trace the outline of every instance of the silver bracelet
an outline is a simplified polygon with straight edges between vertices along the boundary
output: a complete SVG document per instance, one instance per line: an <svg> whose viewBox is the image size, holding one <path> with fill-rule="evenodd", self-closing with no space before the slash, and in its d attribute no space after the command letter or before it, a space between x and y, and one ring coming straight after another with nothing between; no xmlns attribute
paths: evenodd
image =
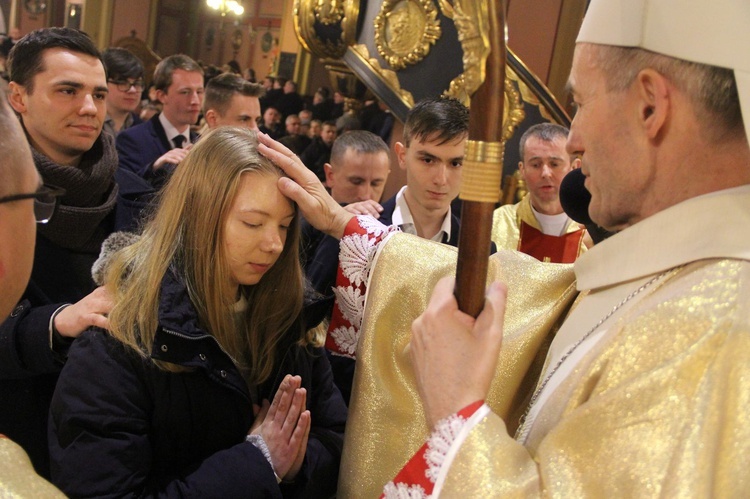
<svg viewBox="0 0 750 499"><path fill-rule="evenodd" d="M55 331L57 331L54 325L54 321L57 315L64 309L71 305L69 302L68 304L64 304L55 310L51 315L48 327L49 337L49 346L50 350L53 350L53 336Z"/></svg>
<svg viewBox="0 0 750 499"><path fill-rule="evenodd" d="M246 436L246 441L254 446L259 449L268 462L271 467L278 485L283 480L277 475L272 462L271 457L270 451L262 436L259 434L251 434Z"/></svg>

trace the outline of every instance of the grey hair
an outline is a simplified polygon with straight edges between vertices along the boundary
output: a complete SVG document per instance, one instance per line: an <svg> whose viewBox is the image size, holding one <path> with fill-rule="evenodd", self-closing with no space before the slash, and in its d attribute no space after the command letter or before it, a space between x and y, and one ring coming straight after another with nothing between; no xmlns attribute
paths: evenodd
<svg viewBox="0 0 750 499"><path fill-rule="evenodd" d="M539 123L528 128L523 134L520 139L519 146L519 153L522 160L524 159L525 145L529 138L534 137L546 142L553 142L556 138L560 137L566 140L569 134L569 129L561 125L553 123Z"/></svg>
<svg viewBox="0 0 750 499"><path fill-rule="evenodd" d="M700 116L706 115L708 119L702 120L706 134L716 142L744 137L745 133L736 82L732 70L678 59L639 48L592 45L594 57L600 69L604 73L608 91L625 91L643 69L652 68L671 81L677 88L686 93L696 109L696 114Z"/></svg>

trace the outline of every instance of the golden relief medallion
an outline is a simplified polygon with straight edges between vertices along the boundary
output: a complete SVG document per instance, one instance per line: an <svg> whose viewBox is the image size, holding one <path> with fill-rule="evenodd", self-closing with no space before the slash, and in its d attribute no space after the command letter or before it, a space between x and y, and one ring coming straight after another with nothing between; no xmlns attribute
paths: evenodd
<svg viewBox="0 0 750 499"><path fill-rule="evenodd" d="M293 17L295 33L300 44L309 52L318 57L337 59L342 57L346 51L347 46L356 40L356 26L359 13L359 0L293 0ZM320 25L324 26L326 30L318 30Z"/></svg>
<svg viewBox="0 0 750 499"><path fill-rule="evenodd" d="M344 0L317 0L315 7L315 16L319 22L325 25L335 24L342 20L344 16Z"/></svg>
<svg viewBox="0 0 750 499"><path fill-rule="evenodd" d="M440 22L437 18L438 12L432 0L384 0L379 13L374 20L375 31L374 35L376 48L381 57L395 70L420 62L429 52L431 47L441 36Z"/></svg>

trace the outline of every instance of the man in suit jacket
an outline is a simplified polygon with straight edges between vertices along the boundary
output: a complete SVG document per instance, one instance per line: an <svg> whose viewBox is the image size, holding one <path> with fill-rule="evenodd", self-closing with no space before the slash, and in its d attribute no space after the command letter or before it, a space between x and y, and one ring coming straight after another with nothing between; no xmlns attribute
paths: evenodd
<svg viewBox="0 0 750 499"><path fill-rule="evenodd" d="M157 188L161 187L171 171L185 158L191 144L197 139L197 134L191 132L190 126L196 123L200 114L204 95L203 70L195 61L185 55L177 54L163 59L157 66L154 73L154 84L158 100L163 104L162 112L146 122L128 129L119 134L116 143L120 168L129 170L148 180Z"/></svg>

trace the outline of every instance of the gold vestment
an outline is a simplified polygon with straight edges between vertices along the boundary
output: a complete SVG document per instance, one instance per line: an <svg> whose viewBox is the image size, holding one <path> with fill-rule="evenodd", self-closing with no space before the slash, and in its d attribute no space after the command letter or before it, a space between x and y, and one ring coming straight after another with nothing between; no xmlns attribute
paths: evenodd
<svg viewBox="0 0 750 499"><path fill-rule="evenodd" d="M579 289L589 289L559 331L551 347L543 380L592 328L603 328L602 338L575 364L566 368L566 376L541 407L524 445L510 436L503 419L490 413L462 442L441 490L444 497L533 497L539 495L561 497L687 497L746 497L750 492L750 246L746 228L750 226L750 187L745 186L689 200L649 217L594 247L575 263ZM661 275L654 284L631 299L626 298L645 281ZM599 324L609 311L624 301L622 312Z"/></svg>
<svg viewBox="0 0 750 499"><path fill-rule="evenodd" d="M58 489L38 475L36 473L26 452L19 446L4 436L0 436L0 498L45 498L53 499L66 497Z"/></svg>
<svg viewBox="0 0 750 499"><path fill-rule="evenodd" d="M498 249L518 249L520 234L520 227L522 221L526 223L532 227L541 231L542 227L537 220L532 210L530 194L527 194L519 203L504 205L496 209L493 214L493 223L491 235L491 239L496 245ZM565 233L571 233L581 230L578 224L571 220L566 228ZM580 254L586 251L586 247L581 244Z"/></svg>
<svg viewBox="0 0 750 499"><path fill-rule="evenodd" d="M455 273L456 248L397 232L388 237L378 250L368 285L362 330L357 348L357 361L347 424L338 491L339 497L361 498L378 497L386 484L421 446L429 434L406 348L409 342L411 323L425 308L435 284L441 277ZM546 347L551 332L576 296L572 265L544 263L516 251L501 251L490 258L488 281L502 279L509 287L503 347L497 373L487 403L499 414L506 416L516 412L526 394L533 388L541 363L534 369L537 352Z"/></svg>

